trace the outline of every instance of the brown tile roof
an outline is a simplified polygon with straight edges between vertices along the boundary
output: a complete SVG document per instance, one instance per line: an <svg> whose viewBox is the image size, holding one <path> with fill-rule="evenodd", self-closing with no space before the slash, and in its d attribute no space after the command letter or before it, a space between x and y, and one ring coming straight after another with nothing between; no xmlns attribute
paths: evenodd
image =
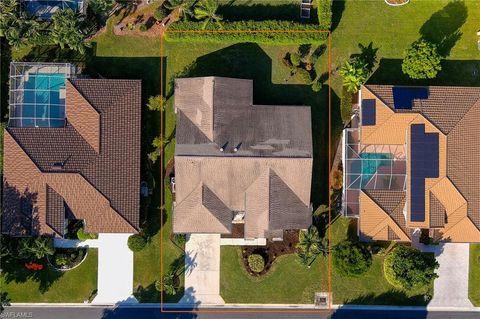
<svg viewBox="0 0 480 319"><path fill-rule="evenodd" d="M224 232L229 230L224 223L223 204L230 212L229 223L231 223L234 211L245 211L245 238L265 237L267 232L273 230L306 228L311 224L310 201L310 190L312 170L312 145L310 108L299 106L268 106L254 105L252 101L253 85L252 80L246 80L214 77L176 79L175 104L177 115L175 165L177 205L174 210L174 232ZM222 205L215 214L195 208L201 206L200 197L197 193L199 185L206 185ZM208 216L218 216L218 222L214 224ZM223 152L219 149L228 142ZM239 145L237 153L232 149ZM204 218L196 216L201 213Z"/></svg>
<svg viewBox="0 0 480 319"><path fill-rule="evenodd" d="M95 126L89 115L84 122L70 117L83 115L70 109L73 105L67 105L67 125L63 128L7 128L5 148L4 182L20 190L27 189L35 190L38 196L37 204L39 231L45 233L53 232L46 222L48 205L46 205L47 191L46 184L63 198L77 218L86 219L86 230L97 232L134 232L139 227L140 147L140 119L141 81L130 80L77 79L67 86L67 101L73 101L69 96L73 94L77 100L82 100L82 107L88 108L87 103L100 114L99 130ZM93 146L97 144L95 134L100 131L98 152ZM14 154L23 161L16 162ZM20 175L29 176L24 179Z"/></svg>
<svg viewBox="0 0 480 319"><path fill-rule="evenodd" d="M53 189L46 183L46 224L61 236L63 236L65 231L65 214L64 199Z"/></svg>

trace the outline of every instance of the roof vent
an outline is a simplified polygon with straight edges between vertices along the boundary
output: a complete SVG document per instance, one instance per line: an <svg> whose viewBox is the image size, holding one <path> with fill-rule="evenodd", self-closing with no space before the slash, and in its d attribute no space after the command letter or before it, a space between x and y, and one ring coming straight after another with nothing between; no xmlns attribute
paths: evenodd
<svg viewBox="0 0 480 319"><path fill-rule="evenodd" d="M225 150L228 145L228 140L225 144L223 144L222 148L221 146L219 150L222 152Z"/></svg>
<svg viewBox="0 0 480 319"><path fill-rule="evenodd" d="M235 145L234 152L237 152L240 148L242 144L242 142L239 143L239 145L238 143L236 147Z"/></svg>

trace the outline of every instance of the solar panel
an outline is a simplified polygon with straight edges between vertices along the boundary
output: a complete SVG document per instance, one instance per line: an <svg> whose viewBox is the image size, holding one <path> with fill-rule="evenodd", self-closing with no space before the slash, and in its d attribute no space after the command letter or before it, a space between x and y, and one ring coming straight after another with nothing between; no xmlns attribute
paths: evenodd
<svg viewBox="0 0 480 319"><path fill-rule="evenodd" d="M437 178L439 175L439 138L438 133L425 133L425 124L411 124L411 144L410 148L411 160L411 175L410 198L410 219L414 222L421 222L425 221L425 178Z"/></svg>
<svg viewBox="0 0 480 319"><path fill-rule="evenodd" d="M393 87L392 89L394 104L394 109L412 109L414 99L428 99L428 88L424 87Z"/></svg>
<svg viewBox="0 0 480 319"><path fill-rule="evenodd" d="M376 100L374 99L365 99L363 100L362 101L362 118L361 118L363 127L364 126L371 126L376 124Z"/></svg>

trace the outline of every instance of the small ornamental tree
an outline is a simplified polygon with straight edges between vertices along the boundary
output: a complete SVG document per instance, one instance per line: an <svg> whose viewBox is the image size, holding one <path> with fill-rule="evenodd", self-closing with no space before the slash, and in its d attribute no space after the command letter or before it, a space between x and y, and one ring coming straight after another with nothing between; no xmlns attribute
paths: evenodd
<svg viewBox="0 0 480 319"><path fill-rule="evenodd" d="M175 295L177 291L176 278L175 274L172 272L170 271L163 275L163 292L169 295Z"/></svg>
<svg viewBox="0 0 480 319"><path fill-rule="evenodd" d="M147 104L147 108L152 111L163 111L165 107L166 101L166 100L162 95L159 95L155 96L150 96Z"/></svg>
<svg viewBox="0 0 480 319"><path fill-rule="evenodd" d="M264 258L261 255L257 254L252 254L248 256L248 263L249 267L253 272L258 273L262 272L264 270L265 264Z"/></svg>
<svg viewBox="0 0 480 319"><path fill-rule="evenodd" d="M343 84L347 91L351 93L356 93L360 88L362 84L366 82L369 73L368 66L366 62L359 58L356 58L346 62L342 67L339 72L343 79Z"/></svg>
<svg viewBox="0 0 480 319"><path fill-rule="evenodd" d="M133 252L137 252L142 250L145 246L146 245L146 241L145 238L138 234L132 234L128 239L128 246Z"/></svg>
<svg viewBox="0 0 480 319"><path fill-rule="evenodd" d="M372 257L371 252L367 250L365 246L347 241L343 241L335 246L333 250L333 264L335 269L342 275L354 277L360 275L368 270L372 263Z"/></svg>
<svg viewBox="0 0 480 319"><path fill-rule="evenodd" d="M19 241L18 254L20 258L26 259L30 259L39 260L43 258L48 255L53 255L55 251L52 238L42 237L31 237L27 238L23 238Z"/></svg>
<svg viewBox="0 0 480 319"><path fill-rule="evenodd" d="M413 79L432 79L436 77L438 72L441 70L441 58L436 45L423 39L420 39L412 44L405 52L405 56L402 65L402 71Z"/></svg>
<svg viewBox="0 0 480 319"><path fill-rule="evenodd" d="M293 66L298 67L300 66L301 62L301 56L300 58L299 54L295 53L291 53L290 56L290 61Z"/></svg>
<svg viewBox="0 0 480 319"><path fill-rule="evenodd" d="M88 3L89 8L91 9L94 14L102 16L103 15L108 15L108 14L112 9L115 4L115 0L89 0Z"/></svg>
<svg viewBox="0 0 480 319"><path fill-rule="evenodd" d="M438 277L434 270L440 267L433 254L429 254L423 253L415 248L403 246L398 246L391 251L384 260L384 275L389 283L398 288L413 289L429 285L434 279Z"/></svg>

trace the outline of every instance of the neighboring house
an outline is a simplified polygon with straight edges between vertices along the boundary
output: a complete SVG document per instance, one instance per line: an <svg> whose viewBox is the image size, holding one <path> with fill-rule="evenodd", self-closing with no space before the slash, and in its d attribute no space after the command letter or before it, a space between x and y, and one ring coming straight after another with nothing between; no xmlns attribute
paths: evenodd
<svg viewBox="0 0 480 319"><path fill-rule="evenodd" d="M360 106L359 112L352 118L352 128L344 130L344 211L347 216L359 218L359 235L364 240L384 240L411 241L413 233L418 229L433 239L455 242L480 242L480 155L478 122L480 118L480 87L413 87L382 85L367 85L362 87L359 98Z"/></svg>
<svg viewBox="0 0 480 319"><path fill-rule="evenodd" d="M214 233L230 235L236 229L234 236L249 240L268 238L278 240L283 239L283 229L307 229L311 223L311 212L310 195L312 172L312 138L310 106L289 106L253 105L253 80L215 77L177 79L175 83L175 108L177 116L175 161L176 201L173 218L173 232L178 233Z"/></svg>
<svg viewBox="0 0 480 319"><path fill-rule="evenodd" d="M85 231L97 233L135 233L139 227L140 181L141 80L116 80L80 78L75 76L75 69L69 64L41 63L11 63L10 68L10 113L8 125L4 132L3 210L2 219L2 232L14 236L25 236L43 234L64 237L69 220L84 220Z"/></svg>
<svg viewBox="0 0 480 319"><path fill-rule="evenodd" d="M50 20L52 16L57 10L62 9L71 9L76 12L85 12L86 5L85 7L86 0L21 0L22 6L25 11L29 14L37 17L42 20Z"/></svg>

